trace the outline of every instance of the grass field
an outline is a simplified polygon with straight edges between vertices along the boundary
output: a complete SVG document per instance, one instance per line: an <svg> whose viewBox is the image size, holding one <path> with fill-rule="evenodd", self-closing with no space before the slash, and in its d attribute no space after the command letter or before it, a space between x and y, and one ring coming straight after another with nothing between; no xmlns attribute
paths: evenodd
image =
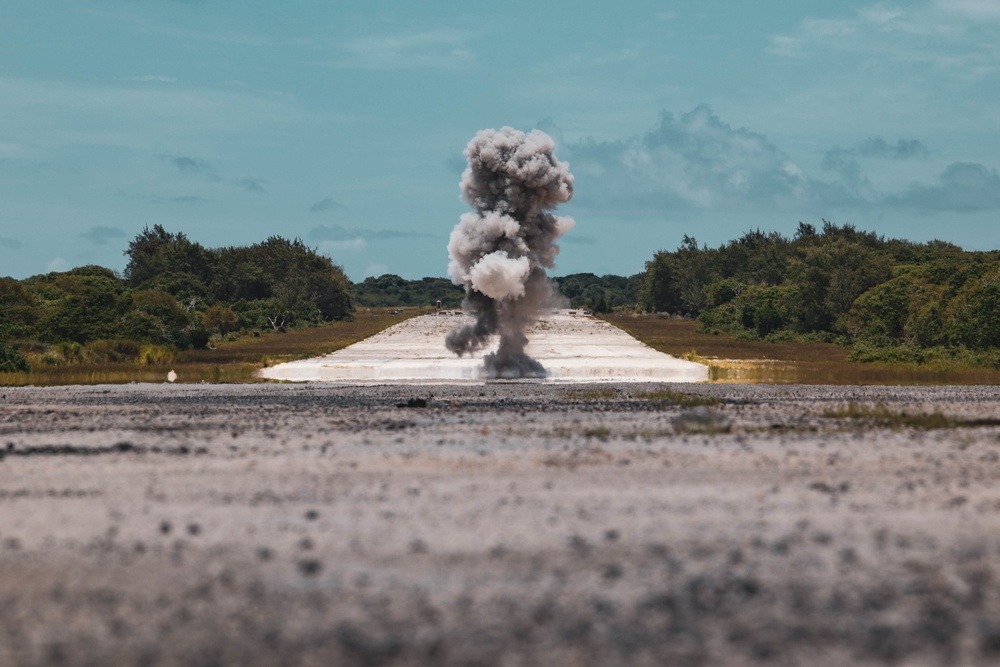
<svg viewBox="0 0 1000 667"><path fill-rule="evenodd" d="M656 350L709 365L712 381L729 382L827 384L1000 384L1000 370L983 368L935 369L922 366L853 363L848 361L849 349L830 343L775 343L737 340L729 336L700 333L697 321L644 315L612 314L603 318ZM255 373L261 368L279 363L329 354L427 310L412 308L401 309L375 308L358 312L352 320L282 334L269 332L217 344L215 349L182 351L162 363L144 364L133 362L92 364L34 365L30 373L0 373L0 386L44 386L105 383L164 382L170 369L176 372L178 382L260 382Z"/></svg>
<svg viewBox="0 0 1000 667"><path fill-rule="evenodd" d="M1000 370L987 368L940 369L919 365L854 363L848 361L849 349L830 343L773 343L758 341L741 341L728 336L702 333L698 331L700 324L693 320L664 318L653 315L615 313L603 318L656 350L709 365L713 381L735 382L826 384L884 384L888 385L951 384L1000 384Z"/></svg>
<svg viewBox="0 0 1000 667"><path fill-rule="evenodd" d="M373 308L357 311L353 320L333 322L323 326L280 333L265 332L258 336L244 336L234 341L217 342L214 349L180 351L173 358L154 364L131 362L90 364L34 365L30 373L0 373L0 386L43 386L108 383L117 384L133 382L165 382L170 369L176 372L178 382L258 382L255 372L264 367L288 361L324 355L359 341L402 321L426 311L426 309L409 308L401 309Z"/></svg>

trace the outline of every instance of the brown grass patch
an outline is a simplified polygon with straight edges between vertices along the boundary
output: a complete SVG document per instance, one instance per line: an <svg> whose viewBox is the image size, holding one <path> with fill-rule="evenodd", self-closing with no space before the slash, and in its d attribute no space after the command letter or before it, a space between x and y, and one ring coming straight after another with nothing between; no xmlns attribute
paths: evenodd
<svg viewBox="0 0 1000 667"><path fill-rule="evenodd" d="M812 343L745 341L723 334L709 334L698 331L700 325L697 321L662 317L654 315L614 313L603 318L658 351L709 365L712 381L787 384L810 384L861 385L1000 384L1000 370L987 368L966 368L947 370L900 364L868 364L848 361L850 349L830 343Z"/></svg>
<svg viewBox="0 0 1000 667"><path fill-rule="evenodd" d="M846 406L824 411L822 417L830 419L856 420L894 429L911 428L922 430L1000 426L1000 419L993 418L973 419L966 419L950 417L939 411L928 413L919 412L913 413L892 411L881 402L873 406L849 402Z"/></svg>
<svg viewBox="0 0 1000 667"><path fill-rule="evenodd" d="M71 364L52 366L35 365L29 373L0 373L0 386L93 384L141 382L165 382L168 371L175 370L179 382L197 382L262 382L255 374L259 369L279 363L328 354L373 335L395 324L427 311L415 308L398 309L372 308L355 314L354 320L333 322L326 325L282 333L262 332L260 336L244 336L235 341L215 343L216 349L183 351L161 364L143 364L135 362L88 364Z"/></svg>

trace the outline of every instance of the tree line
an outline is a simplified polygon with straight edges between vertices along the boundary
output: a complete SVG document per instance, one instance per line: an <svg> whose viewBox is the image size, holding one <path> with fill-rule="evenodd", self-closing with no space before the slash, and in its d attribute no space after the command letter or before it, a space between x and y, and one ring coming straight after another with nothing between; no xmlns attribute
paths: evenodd
<svg viewBox="0 0 1000 667"><path fill-rule="evenodd" d="M314 325L351 316L354 309L351 284L340 268L298 240L290 241L277 236L247 247L207 248L179 233L170 233L158 224L139 233L125 251L128 261L122 276L100 266L86 266L24 279L0 278L0 370L27 370L27 360L15 348L39 352L47 364L80 361L115 361L137 357L149 345L178 349L206 347L213 336L225 336L232 333Z"/></svg>
<svg viewBox="0 0 1000 667"><path fill-rule="evenodd" d="M1000 251L971 252L941 240L915 243L824 221L820 228L802 222L791 239L776 232L753 231L713 249L687 236L675 251L658 251L646 264L639 291L639 303L646 311L676 313L697 317L706 331L727 332L739 337L769 340L828 340L853 345L853 359L920 362L943 357L955 358L971 354L972 363L1000 361L996 352L1000 345Z"/></svg>
<svg viewBox="0 0 1000 667"><path fill-rule="evenodd" d="M763 340L836 341L853 346L853 359L921 362L944 358L1000 365L1000 251L971 252L944 241L914 243L824 221L820 228L802 222L792 237L756 229L713 249L686 235L677 250L656 252L640 274L625 276L578 273L552 279L568 306L602 311L639 310L698 318L704 330ZM206 347L213 337L308 326L352 316L355 307L461 305L464 290L443 277L408 280L390 273L352 284L339 266L299 241L274 236L252 246L209 248L157 225L139 233L124 252L129 261L121 275L103 267L88 266L16 280L0 277L0 370L26 370L28 361L18 350L36 352L47 363L123 360L150 353L150 345L177 349Z"/></svg>
<svg viewBox="0 0 1000 667"><path fill-rule="evenodd" d="M353 285L356 305L364 307L389 306L433 306L440 300L443 308L459 308L464 297L464 287L454 284L447 278L426 277L418 280L408 280L394 274L385 274L378 277L370 277ZM578 273L552 279L558 294L566 298L569 306L579 308L588 308L597 312L609 312L616 308L635 308L637 301L642 274L626 277L615 275L598 276L592 273Z"/></svg>

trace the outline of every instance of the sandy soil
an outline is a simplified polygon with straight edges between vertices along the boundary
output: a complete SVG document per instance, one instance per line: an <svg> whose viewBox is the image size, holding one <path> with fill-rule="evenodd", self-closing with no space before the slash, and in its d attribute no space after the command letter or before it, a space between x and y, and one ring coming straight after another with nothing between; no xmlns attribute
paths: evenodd
<svg viewBox="0 0 1000 667"><path fill-rule="evenodd" d="M453 328L473 321L458 311L444 311L410 319L370 338L324 357L282 364L263 370L262 377L280 380L349 383L449 383L482 381L482 356L496 350L498 340L489 348L471 357L458 358L444 347L445 336ZM527 333L530 342L525 352L543 364L549 374L545 383L657 381L692 382L707 380L709 373L706 366L675 358L652 349L604 321L583 315L580 311L561 310L545 314Z"/></svg>
<svg viewBox="0 0 1000 667"><path fill-rule="evenodd" d="M500 383L481 385L339 387L321 384L205 386L134 385L75 388L0 388L0 665L845 665L994 665L1000 663L1000 468L1000 399L995 388L906 388L627 384L575 385ZM927 431L822 415L851 401L895 414L938 411L962 422ZM681 407L665 389L720 400L714 405Z"/></svg>

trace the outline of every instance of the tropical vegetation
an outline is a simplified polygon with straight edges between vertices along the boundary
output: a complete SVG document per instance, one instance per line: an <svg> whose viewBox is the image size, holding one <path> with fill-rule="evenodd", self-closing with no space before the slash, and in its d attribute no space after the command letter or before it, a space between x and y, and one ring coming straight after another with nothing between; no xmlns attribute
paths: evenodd
<svg viewBox="0 0 1000 667"><path fill-rule="evenodd" d="M283 331L351 317L354 309L350 283L341 269L298 240L290 241L276 236L247 247L207 248L179 233L170 233L158 225L137 235L124 252L129 260L122 276L100 266L85 266L24 279L0 278L0 372L24 370L30 356L47 365L83 362L123 361L147 358L151 363L178 350L209 347L214 339L266 330Z"/></svg>
<svg viewBox="0 0 1000 667"><path fill-rule="evenodd" d="M686 235L676 251L658 251L646 265L639 291L639 304L647 311L679 314L697 318L704 331L728 333L744 339L779 341L796 340L838 342L852 347L852 360L913 362L948 360L967 365L1000 365L1000 251L971 252L941 240L922 243L891 239L847 225L840 226L824 221L821 229L801 222L792 239L775 232L752 231L717 248L709 248Z"/></svg>

